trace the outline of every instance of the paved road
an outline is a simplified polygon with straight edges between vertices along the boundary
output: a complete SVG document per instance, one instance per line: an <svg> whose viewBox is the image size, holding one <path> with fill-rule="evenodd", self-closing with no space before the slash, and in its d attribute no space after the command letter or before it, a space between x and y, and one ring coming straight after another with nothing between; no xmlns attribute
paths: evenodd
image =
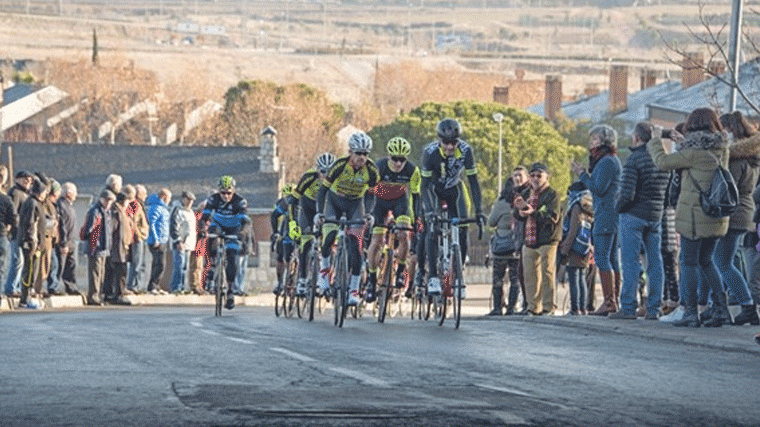
<svg viewBox="0 0 760 427"><path fill-rule="evenodd" d="M295 319L276 319L266 307L241 307L219 319L212 317L212 307L110 307L61 312L16 313L0 315L0 426L152 426L156 425L279 426L476 426L521 425L635 426L760 425L760 352L730 350L622 333L620 329L585 328L545 319L539 322L466 318L460 330L427 322L393 319L382 325L368 318L348 321L343 329L336 329L328 316L311 323ZM615 322L600 318L591 322Z"/></svg>

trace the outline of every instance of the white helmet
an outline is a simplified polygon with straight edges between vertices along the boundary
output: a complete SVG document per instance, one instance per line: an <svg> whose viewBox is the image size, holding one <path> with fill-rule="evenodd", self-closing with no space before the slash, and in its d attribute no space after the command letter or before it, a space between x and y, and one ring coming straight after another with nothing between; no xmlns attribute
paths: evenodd
<svg viewBox="0 0 760 427"><path fill-rule="evenodd" d="M321 172L326 173L332 167L335 162L335 156L331 153L327 152L320 155L317 160L317 167Z"/></svg>
<svg viewBox="0 0 760 427"><path fill-rule="evenodd" d="M360 131L352 134L348 141L349 149L353 152L369 152L372 148L372 139L365 133Z"/></svg>

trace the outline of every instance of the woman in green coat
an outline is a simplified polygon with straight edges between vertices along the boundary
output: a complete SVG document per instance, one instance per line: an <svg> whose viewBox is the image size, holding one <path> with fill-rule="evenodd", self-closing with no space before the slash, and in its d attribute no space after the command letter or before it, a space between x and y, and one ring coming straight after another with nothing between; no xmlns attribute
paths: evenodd
<svg viewBox="0 0 760 427"><path fill-rule="evenodd" d="M681 321L673 322L677 326L687 326L698 327L700 324L697 307L697 285L700 280L716 293L722 291L721 279L713 259L717 241L728 232L729 217L713 218L706 215L700 203L700 189L708 190L713 175L719 164L727 169L729 159L728 138L722 127L717 114L710 108L698 108L689 115L684 126L685 138L676 141L675 152L667 154L662 144L662 129L656 129L647 147L654 162L659 168L666 170L681 170L681 190L676 209L676 230L681 236L681 285L684 298L685 313Z"/></svg>

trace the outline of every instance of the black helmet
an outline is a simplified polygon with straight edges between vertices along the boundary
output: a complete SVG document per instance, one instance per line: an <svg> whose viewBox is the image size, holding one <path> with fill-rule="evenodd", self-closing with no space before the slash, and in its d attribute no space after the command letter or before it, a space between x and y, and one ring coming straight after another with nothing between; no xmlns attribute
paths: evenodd
<svg viewBox="0 0 760 427"><path fill-rule="evenodd" d="M439 122L436 128L437 135L441 140L443 142L456 141L460 137L461 131L461 127L459 122L455 119L449 118L445 118Z"/></svg>

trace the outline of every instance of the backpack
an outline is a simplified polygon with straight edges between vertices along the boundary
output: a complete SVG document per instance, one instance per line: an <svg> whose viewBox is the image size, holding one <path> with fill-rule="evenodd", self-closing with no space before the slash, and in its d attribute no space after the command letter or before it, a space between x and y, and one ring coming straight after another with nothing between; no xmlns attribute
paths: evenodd
<svg viewBox="0 0 760 427"><path fill-rule="evenodd" d="M700 193L700 203L705 214L712 218L720 218L728 216L735 212L739 206L739 197L738 190L733 177L729 170L723 167L713 153L707 152L716 160L717 166L710 181L710 184L706 191L703 191L697 182L688 172L694 185Z"/></svg>
<svg viewBox="0 0 760 427"><path fill-rule="evenodd" d="M592 223L582 218L577 235L571 247L571 252L584 257L588 254L591 249L591 237ZM580 203L581 199L586 195L590 195L589 189L576 192L571 192L568 196L568 204L564 216L562 230L563 228L563 241L569 232L570 228L571 213L574 206Z"/></svg>

